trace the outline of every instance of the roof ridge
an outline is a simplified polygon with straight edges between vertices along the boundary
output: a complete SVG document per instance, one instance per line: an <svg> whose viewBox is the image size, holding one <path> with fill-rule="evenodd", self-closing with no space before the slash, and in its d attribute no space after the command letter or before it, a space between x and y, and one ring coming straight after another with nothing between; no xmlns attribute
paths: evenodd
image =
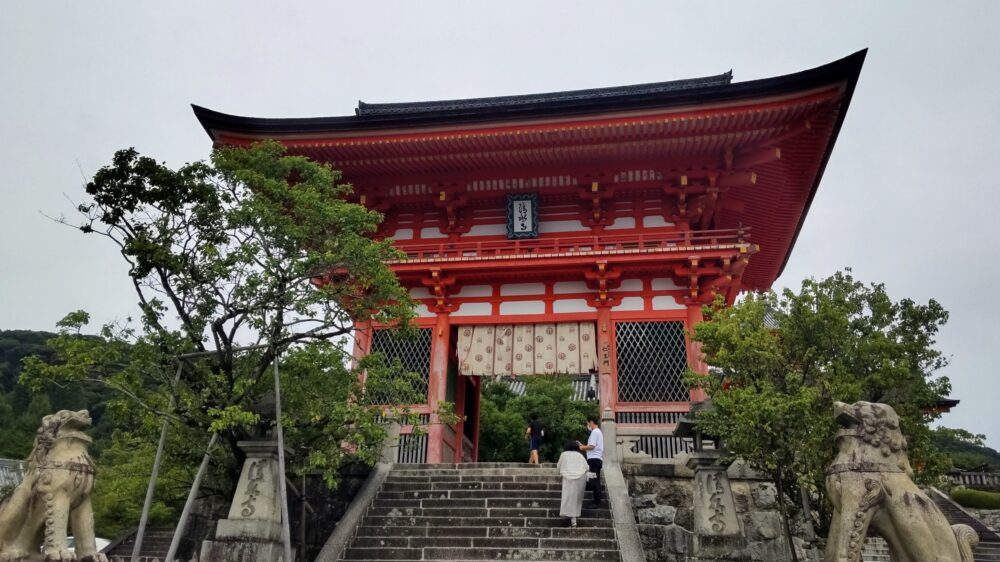
<svg viewBox="0 0 1000 562"><path fill-rule="evenodd" d="M733 75L731 69L725 73L711 76L660 82L544 93L431 101L384 103L369 103L359 100L355 115L362 116L423 113L467 109L519 106L552 102L588 100L659 93L731 84Z"/></svg>

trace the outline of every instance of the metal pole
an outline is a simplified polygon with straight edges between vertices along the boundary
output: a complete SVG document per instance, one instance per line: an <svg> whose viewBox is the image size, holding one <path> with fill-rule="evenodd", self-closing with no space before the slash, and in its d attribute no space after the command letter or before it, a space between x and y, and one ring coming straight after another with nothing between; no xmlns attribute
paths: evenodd
<svg viewBox="0 0 1000 562"><path fill-rule="evenodd" d="M285 450L283 434L280 386L279 367L279 356L276 352L274 361L275 410L278 446L278 482L280 495L282 522L282 537L284 552L284 562L293 562L291 554L291 542L287 495L287 490L285 464ZM165 562L172 562L170 559Z"/></svg>
<svg viewBox="0 0 1000 562"><path fill-rule="evenodd" d="M212 450L218 438L218 433L213 433L189 493L166 556L164 562L173 562L174 558L179 547L180 541L184 533L191 510L202 480L207 468Z"/></svg>
<svg viewBox="0 0 1000 562"><path fill-rule="evenodd" d="M162 424L161 431L150 479L144 503L131 557L131 562L137 562L140 555L152 502L154 497L156 484L161 463L168 429L169 420L165 418ZM182 371L183 363L178 359L178 366L172 391L177 389ZM170 403L170 410L174 409L175 401L173 392L171 392Z"/></svg>

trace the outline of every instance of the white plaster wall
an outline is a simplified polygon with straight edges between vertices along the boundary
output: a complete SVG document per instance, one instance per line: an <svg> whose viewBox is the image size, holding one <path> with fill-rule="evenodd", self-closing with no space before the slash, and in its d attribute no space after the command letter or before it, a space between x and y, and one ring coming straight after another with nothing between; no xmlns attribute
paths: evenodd
<svg viewBox="0 0 1000 562"><path fill-rule="evenodd" d="M457 311L451 313L451 316L455 317L460 316L471 316L490 315L492 312L492 307L491 303L463 303Z"/></svg>
<svg viewBox="0 0 1000 562"><path fill-rule="evenodd" d="M635 228L635 219L632 217L619 217L610 225L604 228L607 230L628 229Z"/></svg>
<svg viewBox="0 0 1000 562"><path fill-rule="evenodd" d="M447 236L446 234L442 233L438 227L426 227L421 230L421 238L425 239L446 238Z"/></svg>
<svg viewBox="0 0 1000 562"><path fill-rule="evenodd" d="M542 283L525 283L521 284L506 284L501 286L500 295L505 296L536 295L543 295L545 292L545 285Z"/></svg>
<svg viewBox="0 0 1000 562"><path fill-rule="evenodd" d="M543 314L545 311L545 302L540 301L514 301L502 302L500 305L500 315L506 315L533 314Z"/></svg>
<svg viewBox="0 0 1000 562"><path fill-rule="evenodd" d="M652 289L656 291L661 290L675 290L685 288L676 284L672 279L668 278L656 278L652 280Z"/></svg>
<svg viewBox="0 0 1000 562"><path fill-rule="evenodd" d="M652 298L652 308L655 310L673 310L686 309L685 305L677 303L674 297L670 296L657 296Z"/></svg>
<svg viewBox="0 0 1000 562"><path fill-rule="evenodd" d="M416 287L411 289L410 289L409 293L411 298L417 299L422 298L432 298L430 291L425 287Z"/></svg>
<svg viewBox="0 0 1000 562"><path fill-rule="evenodd" d="M395 240L408 240L413 238L413 230L409 228L402 228L404 229L399 229L394 232L391 238Z"/></svg>
<svg viewBox="0 0 1000 562"><path fill-rule="evenodd" d="M481 236L502 235L506 235L506 224L484 224L472 226L466 236Z"/></svg>
<svg viewBox="0 0 1000 562"><path fill-rule="evenodd" d="M553 290L555 294L578 293L583 293L590 292L585 282L579 281L573 281L571 282L555 282Z"/></svg>
<svg viewBox="0 0 1000 562"><path fill-rule="evenodd" d="M638 279L627 279L623 280L621 284L615 291L641 291L643 287L642 284L642 280Z"/></svg>
<svg viewBox="0 0 1000 562"><path fill-rule="evenodd" d="M642 297L626 297L621 299L621 303L617 306L613 307L615 311L640 311L644 310L644 303Z"/></svg>
<svg viewBox="0 0 1000 562"><path fill-rule="evenodd" d="M417 305L416 310L417 316L422 318L431 317L436 317L436 313L430 311L426 305Z"/></svg>
<svg viewBox="0 0 1000 562"><path fill-rule="evenodd" d="M647 215L643 217L643 224L646 228L675 226L675 223L670 222L665 220L661 215Z"/></svg>
<svg viewBox="0 0 1000 562"><path fill-rule="evenodd" d="M542 233L579 232L590 231L590 227L584 226L579 220L569 220L565 221L540 221L539 226L539 232Z"/></svg>
<svg viewBox="0 0 1000 562"><path fill-rule="evenodd" d="M566 313L589 312L593 310L584 299L565 299L553 301L553 313Z"/></svg>
<svg viewBox="0 0 1000 562"><path fill-rule="evenodd" d="M493 290L491 286L487 285L470 285L468 286L463 286L455 296L462 297L488 297L492 296Z"/></svg>

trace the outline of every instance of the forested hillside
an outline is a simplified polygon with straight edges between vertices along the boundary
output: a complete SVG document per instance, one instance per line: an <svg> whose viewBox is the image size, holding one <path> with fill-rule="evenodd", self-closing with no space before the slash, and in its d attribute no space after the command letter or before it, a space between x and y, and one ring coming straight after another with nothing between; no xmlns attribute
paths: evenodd
<svg viewBox="0 0 1000 562"><path fill-rule="evenodd" d="M990 471L1000 471L1000 452L985 446L985 436L971 433L962 429L953 429L945 427L940 427L935 429L933 436L935 446L949 456L954 466L964 470L981 470L988 465Z"/></svg>
<svg viewBox="0 0 1000 562"><path fill-rule="evenodd" d="M45 344L47 340L56 335L48 332L19 330L0 331L0 429L0 458L24 459L30 451L41 417L63 409L89 409L94 420L95 428L92 434L98 441L110 435L110 424L103 420L104 405L107 392L97 385L75 385L63 388L53 387L43 392L34 394L18 383L21 370L21 360L25 357L36 355L48 362L53 359L54 351Z"/></svg>

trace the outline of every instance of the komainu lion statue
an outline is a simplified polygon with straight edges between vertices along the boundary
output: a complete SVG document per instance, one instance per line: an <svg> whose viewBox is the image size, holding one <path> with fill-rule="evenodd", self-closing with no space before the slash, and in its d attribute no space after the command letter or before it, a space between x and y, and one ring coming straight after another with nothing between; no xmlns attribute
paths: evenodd
<svg viewBox="0 0 1000 562"><path fill-rule="evenodd" d="M107 558L96 550L93 516L90 496L95 480L95 470L88 453L92 439L83 432L91 426L91 418L86 410L76 412L62 411L45 417L38 431L23 482L0 502L0 562L107 562ZM67 546L67 528L73 529L76 555Z"/></svg>
<svg viewBox="0 0 1000 562"><path fill-rule="evenodd" d="M967 525L950 525L936 505L912 481L912 471L906 453L906 441L900 430L898 416L892 407L884 404L865 402L850 404L835 402L836 421L842 426L837 435L837 454L826 471L826 489L834 507L834 513L826 549L825 562L860 562L863 545L869 525L887 541L893 562L973 562L972 547L979 543L978 535Z"/></svg>

